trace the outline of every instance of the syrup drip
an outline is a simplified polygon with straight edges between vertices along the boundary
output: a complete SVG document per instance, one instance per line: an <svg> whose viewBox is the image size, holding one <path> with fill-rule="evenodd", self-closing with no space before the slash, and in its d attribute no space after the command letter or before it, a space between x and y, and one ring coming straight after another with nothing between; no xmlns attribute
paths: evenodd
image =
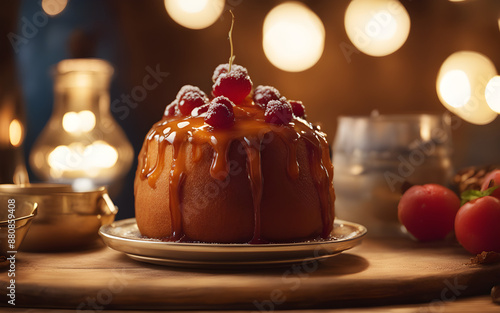
<svg viewBox="0 0 500 313"><path fill-rule="evenodd" d="M289 132L285 132L274 132L279 135L286 144L287 154L287 170L288 176L292 179L297 179L299 175L299 165L297 161L297 157L296 154L299 136L295 131Z"/></svg>
<svg viewBox="0 0 500 313"><path fill-rule="evenodd" d="M266 243L268 242L261 238L261 210L260 206L262 197L262 189L263 183L261 167L261 152L262 141L258 141L258 147L254 147L252 143L257 141L246 137L241 141L247 154L247 169L250 180L253 200L254 214L254 232L253 237L249 243L253 244Z"/></svg>
<svg viewBox="0 0 500 313"><path fill-rule="evenodd" d="M322 219L323 223L322 238L327 238L333 229L333 217L330 208L332 207L334 199L333 184L333 166L331 163L329 156L329 147L324 134L316 131L311 132L301 128L300 133L301 137L305 139L309 148L310 153L309 156L312 176L317 190L321 205L322 211Z"/></svg>
<svg viewBox="0 0 500 313"><path fill-rule="evenodd" d="M333 226L332 208L335 195L333 189L333 168L329 156L328 144L324 134L313 129L309 123L300 119L295 119L287 126L281 126L265 123L263 114L263 110L252 104L234 107L236 123L230 130L217 130L204 123L203 115L196 117L189 117L172 120L164 119L155 124L146 137L141 156L142 166L140 170L140 179L147 179L150 186L155 189L156 183L164 168L165 152L168 145L173 146L173 156L171 170L169 174L169 183L170 207L172 226L172 234L169 240L181 240L184 235L182 231L182 205L180 195L184 178L184 171L186 155L186 143L192 143L192 158L195 163L201 160L202 154L201 145L206 143L210 144L214 151L210 174L215 179L224 180L229 173L228 160L228 152L232 142L236 140L242 142L247 158L247 170L252 192L254 212L254 231L253 238L249 243L266 243L265 239L261 237L260 207L262 198L263 180L261 169L261 152L263 148L265 135L269 133L277 135L284 141L287 148L287 171L290 179L297 179L300 171L296 153L299 139L304 138L309 149L309 160L314 183L320 199L323 224L322 237L327 238L331 233ZM157 143L158 156L154 163L148 156L148 148Z"/></svg>
<svg viewBox="0 0 500 313"><path fill-rule="evenodd" d="M169 194L171 221L172 233L171 240L178 240L183 237L182 226L182 212L180 200L180 193L184 176L185 158L185 145L186 141L184 141L180 138L176 136L176 140L173 141L173 159L172 166L169 177ZM165 157L159 157L160 161ZM159 156L163 156L165 154L159 154Z"/></svg>
<svg viewBox="0 0 500 313"><path fill-rule="evenodd" d="M227 155L229 150L229 146L232 141L228 138L224 138L226 137L219 138L212 136L210 143L214 151L214 155L210 171L211 176L221 181L225 180L229 172Z"/></svg>
<svg viewBox="0 0 500 313"><path fill-rule="evenodd" d="M311 150L310 158L311 166L311 170L313 174L314 182L320 199L322 210L323 229L322 233L322 237L325 238L331 233L331 218L329 210L324 209L329 207L329 202L328 197L329 193L328 190L329 186L328 181L328 175L325 168L322 163L322 146L314 146L310 145L312 149Z"/></svg>
<svg viewBox="0 0 500 313"><path fill-rule="evenodd" d="M196 144L193 144L192 147L192 158L194 162L198 162L201 159L202 155L202 151L200 145Z"/></svg>
<svg viewBox="0 0 500 313"><path fill-rule="evenodd" d="M323 183L326 190L324 197L326 197L325 203L328 203L329 207L331 207L335 200L335 195L333 185L334 168L330 158L330 153L329 146L324 133L317 133L318 138L321 145L321 149L322 153L321 158L322 162L322 166L325 174ZM331 210L325 210L323 217L324 226L323 231L323 238L325 238L330 234L333 229L333 218Z"/></svg>
<svg viewBox="0 0 500 313"><path fill-rule="evenodd" d="M154 167L148 172L147 176L148 180L148 184L152 187L154 187L157 180L159 176L162 172L164 165L164 158L159 157L164 155L166 147L166 143L164 143L164 138L157 135L155 137L156 141L157 139L158 150L158 159L157 159Z"/></svg>

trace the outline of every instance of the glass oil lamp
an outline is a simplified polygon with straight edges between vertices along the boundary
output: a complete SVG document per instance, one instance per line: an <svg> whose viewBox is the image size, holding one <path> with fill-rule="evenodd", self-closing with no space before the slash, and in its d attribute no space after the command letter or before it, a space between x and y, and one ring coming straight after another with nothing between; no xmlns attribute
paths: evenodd
<svg viewBox="0 0 500 313"><path fill-rule="evenodd" d="M52 115L36 142L30 154L30 164L34 173L43 180L49 182L71 184L77 189L81 190L90 189L102 185L110 185L124 176L130 168L134 154L133 149L124 132L112 117L110 110L109 83L114 69L108 62L98 59L68 59L59 62L55 68L54 79L54 105Z"/></svg>

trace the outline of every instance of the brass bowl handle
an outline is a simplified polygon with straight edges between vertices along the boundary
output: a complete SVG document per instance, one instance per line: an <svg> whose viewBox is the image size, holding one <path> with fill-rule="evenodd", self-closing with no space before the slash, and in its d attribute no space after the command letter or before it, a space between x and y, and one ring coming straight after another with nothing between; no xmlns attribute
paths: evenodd
<svg viewBox="0 0 500 313"><path fill-rule="evenodd" d="M99 217L101 221L101 225L105 225L110 224L114 221L115 216L118 212L118 208L116 207L107 193L103 193L100 198L98 203L99 213Z"/></svg>

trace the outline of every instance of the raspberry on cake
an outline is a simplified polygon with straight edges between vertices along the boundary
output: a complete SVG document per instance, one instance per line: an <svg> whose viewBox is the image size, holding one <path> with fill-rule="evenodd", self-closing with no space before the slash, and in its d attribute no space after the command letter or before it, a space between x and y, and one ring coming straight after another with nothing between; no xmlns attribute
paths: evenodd
<svg viewBox="0 0 500 313"><path fill-rule="evenodd" d="M272 100L267 103L265 113L265 122L280 125L287 125L291 122L292 118L292 114L293 114L291 105L284 99L278 100Z"/></svg>
<svg viewBox="0 0 500 313"><path fill-rule="evenodd" d="M236 65L232 67L230 72L229 70L229 64L226 68L225 64L221 69L217 68L213 76L217 78L216 79L212 89L212 94L217 97L218 96L225 96L229 99L236 104L240 104L250 93L252 89L252 82L250 78L246 69L241 66Z"/></svg>
<svg viewBox="0 0 500 313"><path fill-rule="evenodd" d="M292 108L293 112L293 114L297 117L306 118L305 111L305 107L301 101L290 100L289 102Z"/></svg>
<svg viewBox="0 0 500 313"><path fill-rule="evenodd" d="M262 108L266 108L268 102L272 100L278 100L282 97L281 96L278 90L275 88L271 86L264 86L260 85L255 88L254 93L253 99L254 103L262 107Z"/></svg>
<svg viewBox="0 0 500 313"><path fill-rule="evenodd" d="M305 120L305 109L301 101L288 101L276 88L269 86L259 86L252 92L252 82L245 67L234 64L222 64L217 67L213 75L213 99L209 99L198 87L188 85L181 88L175 100L168 105L161 120L153 125L146 137L140 153L134 188L137 226L143 236L173 241L220 243L248 243L253 244L291 242L328 238L333 228L334 210L333 168L329 155L329 147L324 133Z"/></svg>
<svg viewBox="0 0 500 313"><path fill-rule="evenodd" d="M218 97L213 99L210 104L208 108L206 116L204 117L204 121L215 128L221 129L224 128L229 128L234 125L235 120L234 115L233 106L234 106L230 100L223 96Z"/></svg>

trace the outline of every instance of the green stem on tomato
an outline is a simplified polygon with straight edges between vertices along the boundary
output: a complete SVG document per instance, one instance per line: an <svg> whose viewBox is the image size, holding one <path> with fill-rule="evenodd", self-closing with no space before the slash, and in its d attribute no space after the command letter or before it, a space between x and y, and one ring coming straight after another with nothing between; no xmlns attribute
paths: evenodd
<svg viewBox="0 0 500 313"><path fill-rule="evenodd" d="M500 186L494 186L492 187L487 189L483 191L479 190L466 190L461 193L461 205L463 205L468 202L479 198L491 195L496 189L500 187Z"/></svg>

